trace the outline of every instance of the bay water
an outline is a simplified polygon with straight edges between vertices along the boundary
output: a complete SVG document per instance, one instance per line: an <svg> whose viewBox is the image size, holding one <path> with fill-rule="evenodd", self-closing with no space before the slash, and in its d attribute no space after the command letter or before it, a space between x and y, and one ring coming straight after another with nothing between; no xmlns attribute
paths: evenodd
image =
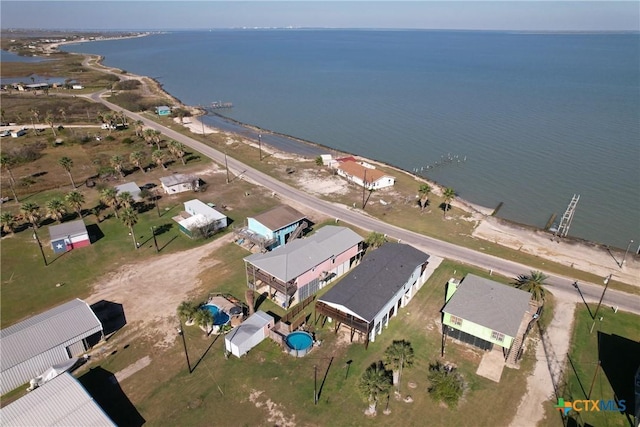
<svg viewBox="0 0 640 427"><path fill-rule="evenodd" d="M308 30L224 30L162 33L139 38L65 45L64 50L103 55L104 64L157 79L167 91L189 106L208 105L215 101L233 102L234 108L217 111L232 119L394 165L454 188L460 197L491 209L504 202L497 216L542 228L553 213L561 217L574 194L581 196L568 234L625 249L631 239L640 243L640 38L638 33L562 34L465 31L371 30Z"/></svg>

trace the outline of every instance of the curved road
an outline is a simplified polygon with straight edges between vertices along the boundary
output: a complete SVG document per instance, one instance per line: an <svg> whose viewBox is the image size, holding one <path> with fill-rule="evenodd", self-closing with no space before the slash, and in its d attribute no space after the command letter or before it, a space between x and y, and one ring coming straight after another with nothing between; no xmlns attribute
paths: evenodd
<svg viewBox="0 0 640 427"><path fill-rule="evenodd" d="M515 277L533 270L526 265L510 261L445 242L388 224L342 205L334 204L317 198L283 183L232 158L227 156L227 165L234 173L276 192L281 197L291 199L325 215L344 221L366 230L376 231L422 249L429 254L472 265L510 277ZM135 121L141 120L145 126L159 131L168 137L182 143L221 164L225 163L225 154L187 136L159 124L136 113L130 112L115 104L109 102L100 96L107 91L100 91L87 96L92 100L103 104L115 111L122 111ZM607 290L603 304L640 315L640 297L615 290ZM546 283L549 290L556 295L576 300L579 295L573 279L545 272L549 277ZM603 292L603 286L589 283L579 283L579 290L586 302L598 302Z"/></svg>

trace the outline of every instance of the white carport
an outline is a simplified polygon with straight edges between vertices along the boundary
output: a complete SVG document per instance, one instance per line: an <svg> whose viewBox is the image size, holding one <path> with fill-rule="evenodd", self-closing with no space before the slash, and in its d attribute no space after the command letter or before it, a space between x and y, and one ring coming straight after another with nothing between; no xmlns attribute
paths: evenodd
<svg viewBox="0 0 640 427"><path fill-rule="evenodd" d="M225 338L225 347L226 351L238 357L242 356L265 339L269 335L269 331L274 325L274 318L268 314L262 311L257 311L241 324L237 326L228 333Z"/></svg>

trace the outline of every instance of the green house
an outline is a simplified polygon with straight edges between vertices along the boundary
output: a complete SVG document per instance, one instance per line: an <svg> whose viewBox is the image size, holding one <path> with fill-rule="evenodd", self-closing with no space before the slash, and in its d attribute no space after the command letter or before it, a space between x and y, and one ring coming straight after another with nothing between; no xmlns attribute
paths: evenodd
<svg viewBox="0 0 640 427"><path fill-rule="evenodd" d="M506 358L515 341L519 351L521 343L531 321L535 319L535 308L530 305L531 297L529 293L494 281L470 274L459 282L451 278L447 284L446 303L442 310L443 316L443 333L450 337L486 350L492 349L494 344L502 347Z"/></svg>
<svg viewBox="0 0 640 427"><path fill-rule="evenodd" d="M157 108L156 106L156 111L159 116L167 116L171 114L171 110L170 107L166 106L158 106Z"/></svg>

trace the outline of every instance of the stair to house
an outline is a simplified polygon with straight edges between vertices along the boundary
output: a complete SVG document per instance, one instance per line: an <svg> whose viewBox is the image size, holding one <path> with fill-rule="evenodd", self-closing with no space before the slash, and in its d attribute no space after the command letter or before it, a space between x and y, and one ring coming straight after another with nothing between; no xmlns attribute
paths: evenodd
<svg viewBox="0 0 640 427"><path fill-rule="evenodd" d="M522 320L506 359L506 366L512 368L519 368L518 357L520 350L522 347L530 323L536 321L534 318L534 314L538 312L538 304L530 300L529 309Z"/></svg>

